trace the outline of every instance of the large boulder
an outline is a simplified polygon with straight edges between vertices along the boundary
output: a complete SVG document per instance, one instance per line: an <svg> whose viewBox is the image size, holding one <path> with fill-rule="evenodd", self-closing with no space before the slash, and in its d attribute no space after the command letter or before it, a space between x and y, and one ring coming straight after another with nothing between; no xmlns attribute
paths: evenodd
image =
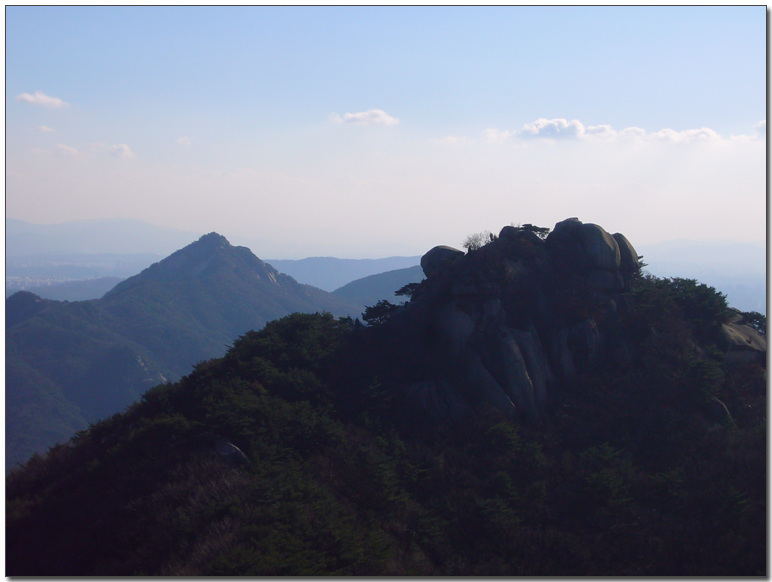
<svg viewBox="0 0 772 582"><path fill-rule="evenodd" d="M527 420L535 420L549 407L556 382L573 377L593 366L604 346L604 332L594 319L573 312L575 304L616 305L615 299L625 286L620 268L622 253L617 240L600 227L572 218L557 224L545 241L527 229L505 226L496 240L474 253L465 254L454 248L443 246L434 247L422 257L421 264L427 279L398 318L417 342L428 346L426 378L412 382L410 390L420 406L437 407L430 415L457 417L483 406L492 406L501 412ZM616 308L602 309L604 325L610 325L616 315ZM625 246L627 265L633 265L629 242ZM559 275L564 268L569 277Z"/></svg>
<svg viewBox="0 0 772 582"><path fill-rule="evenodd" d="M583 224L581 231L581 243L588 259L589 263L592 268L611 271L620 269L620 250L616 240L600 226L593 224Z"/></svg>
<svg viewBox="0 0 772 582"><path fill-rule="evenodd" d="M613 237L617 243L620 253L620 270L625 274L629 274L637 272L640 266L640 265L637 253L632 245L624 235L620 233L615 233Z"/></svg>
<svg viewBox="0 0 772 582"><path fill-rule="evenodd" d="M588 318L581 322L569 327L562 328L552 335L551 342L551 356L555 371L560 378L570 378L592 366L595 362L601 349L601 333L595 321Z"/></svg>
<svg viewBox="0 0 772 582"><path fill-rule="evenodd" d="M591 287L600 291L611 293L618 293L624 289L624 278L619 270L592 269L587 275L587 282Z"/></svg>
<svg viewBox="0 0 772 582"><path fill-rule="evenodd" d="M430 417L454 419L491 407L506 415L526 420L535 420L558 401L567 382L611 358L627 362L632 358L622 319L629 305L623 293L640 269L637 252L623 234L611 235L600 226L571 218L558 223L544 241L528 230L506 225L496 240L469 254L447 246L434 247L420 259L427 279L388 325L399 326L403 345L416 346L409 361L393 366L397 369L414 366L402 387ZM738 316L722 325L727 363L756 360L766 356L766 340ZM723 418L720 404L712 404L716 417Z"/></svg>
<svg viewBox="0 0 772 582"><path fill-rule="evenodd" d="M549 394L549 388L553 385L555 380L545 352L535 327L531 323L526 330L514 329L509 329L523 355L530 381L532 382L536 407L538 414L547 409Z"/></svg>
<svg viewBox="0 0 772 582"><path fill-rule="evenodd" d="M599 225L588 223L582 223L579 219L574 217L557 223L545 241L553 255L563 264L579 272L585 272L591 269L613 271L620 269L621 256L620 249L616 240Z"/></svg>
<svg viewBox="0 0 772 582"><path fill-rule="evenodd" d="M582 223L579 219L574 217L562 221L557 223L546 239L546 245L555 261L559 263L563 267L576 271L585 271L588 267L588 260L581 243L582 235Z"/></svg>
<svg viewBox="0 0 772 582"><path fill-rule="evenodd" d="M452 247L441 245L433 248L422 256L420 263L426 277L429 278L445 268L459 257L464 255L464 252Z"/></svg>
<svg viewBox="0 0 772 582"><path fill-rule="evenodd" d="M533 231L509 225L502 228L498 238L503 241L510 242L525 240L536 245L540 245L545 242Z"/></svg>

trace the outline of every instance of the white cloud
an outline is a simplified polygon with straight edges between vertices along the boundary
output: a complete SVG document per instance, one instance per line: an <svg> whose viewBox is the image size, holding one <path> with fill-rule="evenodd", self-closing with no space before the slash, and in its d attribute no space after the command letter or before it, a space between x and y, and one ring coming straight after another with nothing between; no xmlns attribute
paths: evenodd
<svg viewBox="0 0 772 582"><path fill-rule="evenodd" d="M17 101L23 102L48 108L56 108L68 106L68 103L64 102L62 99L46 95L41 91L37 91L33 94L25 93L20 94L16 98Z"/></svg>
<svg viewBox="0 0 772 582"><path fill-rule="evenodd" d="M605 124L594 126L586 126L584 135L595 138L612 140L616 138L619 133L609 125Z"/></svg>
<svg viewBox="0 0 772 582"><path fill-rule="evenodd" d="M672 129L664 128L656 132L645 137L655 140L662 141L667 141L674 142L683 141L682 137L679 133Z"/></svg>
<svg viewBox="0 0 772 582"><path fill-rule="evenodd" d="M706 127L702 127L702 128L685 130L679 133L683 134L684 141L717 141L721 140L721 136L715 131Z"/></svg>
<svg viewBox="0 0 772 582"><path fill-rule="evenodd" d="M54 149L57 154L65 156L77 156L80 152L74 147L62 144L58 144Z"/></svg>
<svg viewBox="0 0 772 582"><path fill-rule="evenodd" d="M340 123L366 125L395 125L399 123L399 119L393 117L389 115L382 110L376 109L372 109L366 111L354 113L345 113L342 117L335 113L331 114L330 119L333 123Z"/></svg>
<svg viewBox="0 0 772 582"><path fill-rule="evenodd" d="M518 134L520 137L543 138L551 139L562 138L580 138L584 136L585 132L585 127L579 120L553 119L541 118L530 124L525 124L522 129Z"/></svg>
<svg viewBox="0 0 772 582"><path fill-rule="evenodd" d="M125 144L113 144L108 147L107 150L110 155L116 157L123 159L131 159L135 157L135 154L131 150L129 146Z"/></svg>
<svg viewBox="0 0 772 582"><path fill-rule="evenodd" d="M493 128L489 128L482 132L486 140L490 143L499 143L504 141L516 135L516 131L500 130Z"/></svg>
<svg viewBox="0 0 772 582"><path fill-rule="evenodd" d="M610 128L589 129L609 121L601 118L582 120L586 130L583 139L557 140L549 148L546 140L518 138L516 130L536 116L488 131L490 138L509 138L502 143L488 144L479 125L477 131L436 133L424 139L377 140L378 156L360 140L344 139L345 151L331 146L329 132L315 132L306 144L294 144L275 154L280 161L255 159L253 176L229 164L216 168L223 171L216 176L210 164L136 164L146 156L143 149L134 160L111 159L106 150L118 137L101 145L67 140L81 152L77 158L55 155L53 144L68 142L56 137L39 156L17 154L8 165L19 177L9 181L9 215L44 211L49 222L78 218L76 208L97 209L106 216L147 211L146 221L164 214L180 228L224 232L259 233L273 244L306 245L289 259L346 249L368 257L368 244L383 244L376 257L403 254L394 248L394 232L409 233L398 242L411 246L404 255L418 255L437 244L459 245L467 233L486 229L494 231L511 222L550 226L570 215L625 235L635 245L670 238L764 238L766 230L766 147L760 139L714 142L675 143L645 138L665 125L635 129L633 121L615 126L616 141L598 138ZM467 136L474 146L430 146L429 138L449 135ZM449 209L441 221L424 221L438 206ZM181 209L178 198L170 193L185 191L189 204ZM379 218L364 225L356 218L367 212ZM331 129L375 129L379 133L390 128L327 126ZM280 256L262 247L256 248L258 256ZM739 131L749 135L760 116ZM260 212L270 200L271 213ZM236 208L240 211L228 214L222 208ZM167 144L176 145L172 133ZM53 190L61 196L47 198Z"/></svg>
<svg viewBox="0 0 772 582"><path fill-rule="evenodd" d="M623 138L632 139L642 139L646 137L646 131L642 128L633 126L624 129L619 132L619 136Z"/></svg>
<svg viewBox="0 0 772 582"><path fill-rule="evenodd" d="M703 128L683 130L684 131L677 131L667 128L662 129L648 136L651 140L666 141L680 143L698 141L716 141L721 139L718 133L709 128L703 127Z"/></svg>
<svg viewBox="0 0 772 582"><path fill-rule="evenodd" d="M524 139L534 139L550 141L557 140L596 140L615 141L619 139L642 141L674 143L717 142L723 139L715 130L705 127L678 131L670 128L664 128L654 132L649 132L639 127L629 127L618 131L608 124L590 125L586 126L578 120L540 118L533 122L525 124L520 131L503 130L492 128L484 130L483 135L489 143L498 143L513 137ZM733 140L766 138L766 120L755 125L753 135L731 136Z"/></svg>
<svg viewBox="0 0 772 582"><path fill-rule="evenodd" d="M192 139L187 136L183 136L179 138L178 137L177 143L184 146L188 146L192 144Z"/></svg>
<svg viewBox="0 0 772 582"><path fill-rule="evenodd" d="M56 130L50 127L43 125L36 127L35 130L41 133L54 133Z"/></svg>
<svg viewBox="0 0 772 582"><path fill-rule="evenodd" d="M733 141L766 141L766 120L763 120L755 124L754 124L752 133L748 134L732 135L730 139Z"/></svg>

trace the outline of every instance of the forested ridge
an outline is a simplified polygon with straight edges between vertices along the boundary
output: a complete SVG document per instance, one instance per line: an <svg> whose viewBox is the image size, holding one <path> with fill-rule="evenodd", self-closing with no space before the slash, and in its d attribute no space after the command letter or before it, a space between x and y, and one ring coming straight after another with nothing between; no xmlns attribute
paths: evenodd
<svg viewBox="0 0 772 582"><path fill-rule="evenodd" d="M91 426L44 456L36 456L7 477L7 575L525 575L766 576L766 364L759 358L731 359L720 335L722 323L741 316L750 324L755 316L730 311L722 294L693 280L652 278L636 273L620 297L618 331L630 348L563 380L544 414L528 422L483 404L461 418L428 417L410 398L403 378L416 376L420 363L392 321L403 308L387 308L364 323L323 313L290 315L240 337L222 358L201 362L179 382L155 386L126 411ZM566 310L593 311L576 294L566 298ZM415 299L430 282L411 290Z"/></svg>
<svg viewBox="0 0 772 582"><path fill-rule="evenodd" d="M222 355L236 336L289 313L327 311L340 315L355 315L358 309L339 297L302 284L274 270L243 247L232 246L224 237L212 232L122 282L100 299L73 302L46 300L28 292L19 292L6 300L6 468L26 460L34 452L42 452L95 421L121 410L154 385L184 376L198 360Z"/></svg>

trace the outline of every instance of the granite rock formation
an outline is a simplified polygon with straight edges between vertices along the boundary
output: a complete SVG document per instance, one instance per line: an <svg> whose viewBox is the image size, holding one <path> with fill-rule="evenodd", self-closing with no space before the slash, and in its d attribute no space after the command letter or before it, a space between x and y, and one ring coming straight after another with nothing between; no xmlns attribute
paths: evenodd
<svg viewBox="0 0 772 582"><path fill-rule="evenodd" d="M413 364L401 360L399 366L412 370L401 379L402 392L419 408L437 419L454 419L489 406L521 420L536 420L560 400L560 391L571 379L608 358L629 358L633 348L621 325L625 303L624 296L640 269L639 257L631 243L620 233L611 235L601 227L571 218L558 223L545 240L526 229L506 225L493 242L466 254L448 247L434 247L420 260L427 278L416 290L410 302L392 316L388 324L403 340ZM724 335L736 360L767 351L764 339L740 322L724 324Z"/></svg>
<svg viewBox="0 0 772 582"><path fill-rule="evenodd" d="M741 313L736 312L729 320L721 325L721 337L723 346L726 350L724 361L729 364L741 363L756 360L764 363L766 356L766 339L749 325L745 321Z"/></svg>

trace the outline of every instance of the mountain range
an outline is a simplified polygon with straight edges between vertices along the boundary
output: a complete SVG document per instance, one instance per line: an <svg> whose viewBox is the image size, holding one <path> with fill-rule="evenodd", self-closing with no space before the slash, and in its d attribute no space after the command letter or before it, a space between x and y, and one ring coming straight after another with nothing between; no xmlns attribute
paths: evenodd
<svg viewBox="0 0 772 582"><path fill-rule="evenodd" d="M425 278L424 274L420 266L416 265L412 267L397 269L361 278L351 282L333 291L335 295L342 297L355 304L362 307L362 312L366 307L375 305L380 301L385 301L401 303L404 299L395 293L408 284L419 283Z"/></svg>
<svg viewBox="0 0 772 582"><path fill-rule="evenodd" d="M234 247L221 235L212 232L115 286L99 300L64 302L43 299L29 292L17 293L6 300L6 458L9 465L25 460L30 455L67 438L87 425L128 405L149 387L181 377L197 362L221 355L241 333L264 326L267 322L292 312L329 312L339 316L358 316L362 310L339 296L299 283L258 259L246 247Z"/></svg>
<svg viewBox="0 0 772 582"><path fill-rule="evenodd" d="M277 269L303 282L328 291L334 291L353 281L381 273L419 266L420 256L414 257L391 257L376 259L343 259L331 257L313 257L296 260L281 260L275 259L266 261Z"/></svg>
<svg viewBox="0 0 772 582"><path fill-rule="evenodd" d="M27 278L21 278L6 282L6 298L20 291L32 292L42 298L63 301L81 301L100 298L124 279L123 277L106 276L88 279L78 279L54 282L49 279L41 280L31 280Z"/></svg>
<svg viewBox="0 0 772 582"><path fill-rule="evenodd" d="M766 318L730 308L721 292L690 278L657 278L642 272L638 253L624 235L568 218L548 233L508 225L486 244L464 251L437 245L420 258L424 280L407 288L404 305L383 301L361 321L328 313L293 313L238 336L220 356L200 361L180 379L155 385L121 413L93 423L65 443L9 472L6 482L6 574L13 576L316 576L762 576L767 572ZM241 279L252 292L282 291L275 301L330 296L307 288L212 233L121 284L99 301L62 304L19 292L8 300L14 359L30 348L39 351L22 372L40 371L42 362L64 369L114 332L126 343L72 387L81 404L98 404L97 383L107 371L159 373L151 358L169 359L193 346L183 324L204 334L248 322L234 315L240 305L258 319L255 305L227 294ZM49 388L52 376L41 378L40 389ZM38 334L23 332L33 321Z"/></svg>
<svg viewBox="0 0 772 582"><path fill-rule="evenodd" d="M19 290L29 290L44 298L74 300L98 298L105 292L104 283L92 280L110 277L128 278L200 235L155 226L142 221L117 219L72 222L55 225L38 225L6 218L6 297ZM727 295L730 304L742 310L766 313L766 242L743 243L728 241L705 241L676 240L637 246L647 264L646 271L658 277L691 277L710 285ZM372 259L345 259L330 257L312 257L301 259L266 259L267 263L300 282L332 292L353 281L384 272L418 266L419 256ZM256 241L248 247L259 252L263 243ZM76 280L83 281L76 289L67 284ZM385 289L388 295L394 289Z"/></svg>
<svg viewBox="0 0 772 582"><path fill-rule="evenodd" d="M61 275L78 277L80 267L127 274L136 268L142 272L130 278L105 277L84 281L68 281L39 288L34 296L27 293L8 299L6 329L7 353L8 438L7 463L19 463L35 451L42 451L98 418L118 411L155 383L180 378L194 362L219 355L239 334L293 311L326 311L360 318L365 308L381 301L402 302L393 292L409 283L418 283L425 277L414 256L372 260L348 260L318 257L297 261L273 261L301 277L329 287L364 273L376 272L348 282L329 293L298 283L257 258L245 247L234 247L214 233L156 263L156 255L88 254L41 255L48 263L38 263L38 275L57 271ZM654 271L673 275L680 271L691 276L702 273L711 285L717 278L734 291L729 303L749 311L766 311L765 269L750 270L766 256L761 245L735 244L728 253L726 244L708 245L682 241L647 248L644 258L657 263ZM155 245L176 240L180 233L133 221L95 221L46 227L8 220L9 237L18 244L21 236L46 235L37 239L41 251L56 239L64 250L93 250L93 239L112 225L119 234L117 242L106 245L107 250L148 250L151 246L127 246L118 240L143 231ZM17 255L18 245L7 260L7 274L21 266L31 273L30 255ZM94 386L95 397L90 399L80 394L83 382ZM68 305L90 295L99 298ZM165 339L160 339L154 330L164 330ZM734 278L721 279L726 272L734 272ZM388 266L412 265L391 270ZM204 259L207 252L218 258ZM734 297L745 297L745 301L735 302ZM143 271L139 266L154 263ZM68 237L79 243L66 243ZM7 283L7 294L14 289Z"/></svg>

